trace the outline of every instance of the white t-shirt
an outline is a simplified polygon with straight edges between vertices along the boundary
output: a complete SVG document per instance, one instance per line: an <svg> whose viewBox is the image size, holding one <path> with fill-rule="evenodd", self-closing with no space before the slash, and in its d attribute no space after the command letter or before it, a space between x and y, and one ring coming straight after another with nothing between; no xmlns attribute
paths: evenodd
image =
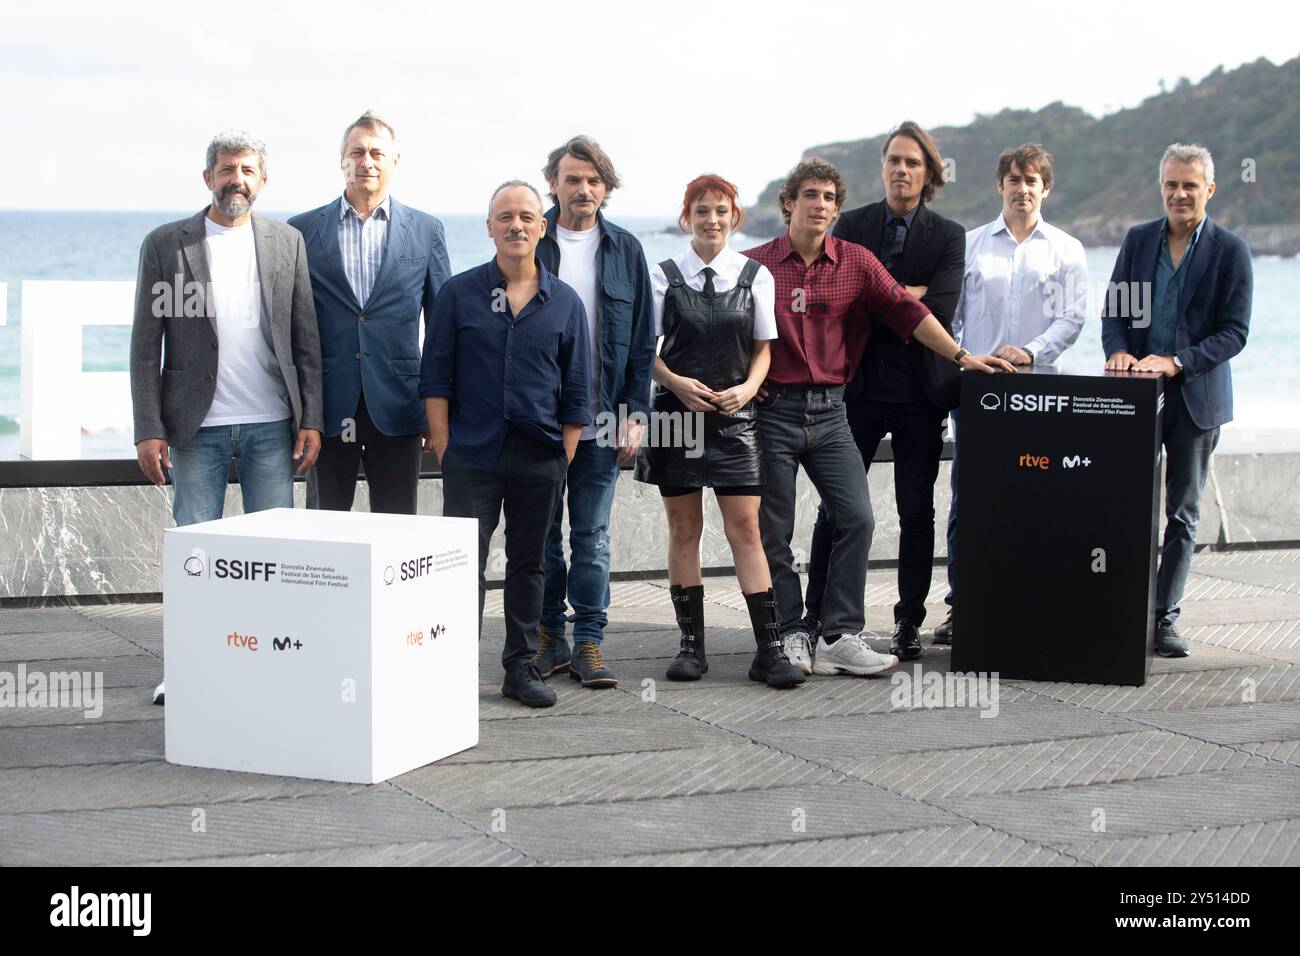
<svg viewBox="0 0 1300 956"><path fill-rule="evenodd" d="M251 221L240 227L225 227L205 217L205 245L212 285L212 296L219 347L216 389L211 406L202 423L202 427L278 421L291 418L291 410L280 367L263 327L263 309L255 245Z"/></svg>
<svg viewBox="0 0 1300 956"><path fill-rule="evenodd" d="M580 438L586 440L596 438L597 431L594 420L601 409L601 363L598 343L597 284L597 257L600 239L599 226L576 232L557 225L556 236L560 251L559 278L575 290L584 305L588 327L591 362L591 394L590 407L594 422L583 428Z"/></svg>
<svg viewBox="0 0 1300 956"><path fill-rule="evenodd" d="M779 338L774 309L775 297L775 281L769 270L760 264L751 284L755 308L753 335L754 340L772 340ZM750 259L727 245L707 265L715 271L714 288L717 293L730 291ZM686 285L696 291L703 291L706 278L701 272L706 266L694 249L693 245L688 245L686 251L673 259L681 272ZM664 301L669 282L662 268L657 263L650 271L655 332L656 338L663 335Z"/></svg>

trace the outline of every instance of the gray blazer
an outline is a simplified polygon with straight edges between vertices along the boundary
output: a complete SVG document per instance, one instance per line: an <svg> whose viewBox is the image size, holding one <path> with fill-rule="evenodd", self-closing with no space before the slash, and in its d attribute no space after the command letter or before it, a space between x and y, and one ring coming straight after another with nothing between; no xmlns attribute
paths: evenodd
<svg viewBox="0 0 1300 956"><path fill-rule="evenodd" d="M131 343L130 375L134 417L134 442L158 437L179 448L190 442L210 408L215 393L219 345L214 313L207 302L210 274L205 247L205 208L194 216L158 227L145 238L141 248ZM263 304L263 332L276 357L289 396L295 428L323 429L320 345L305 247L301 233L284 223L253 215L252 224Z"/></svg>

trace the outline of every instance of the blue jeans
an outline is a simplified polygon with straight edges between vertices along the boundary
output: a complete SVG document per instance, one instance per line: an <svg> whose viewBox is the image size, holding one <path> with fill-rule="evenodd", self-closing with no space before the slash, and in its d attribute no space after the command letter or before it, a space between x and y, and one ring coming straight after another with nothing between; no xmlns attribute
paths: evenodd
<svg viewBox="0 0 1300 956"><path fill-rule="evenodd" d="M294 438L290 419L273 422L201 427L184 448L170 447L171 481L174 489L173 514L176 525L182 526L222 518L231 458L236 464L244 511L249 513L276 507L293 507L293 453Z"/></svg>
<svg viewBox="0 0 1300 956"><path fill-rule="evenodd" d="M579 441L577 452L567 471L567 492L570 527L570 562L567 568L564 557L562 523L564 508L563 495L557 507L546 539L544 596L541 623L552 634L563 635L566 618L566 598L573 611L573 640L601 644L610 600L610 563L608 525L618 476L617 447L599 447L597 440Z"/></svg>
<svg viewBox="0 0 1300 956"><path fill-rule="evenodd" d="M1211 458L1219 439L1220 428L1201 430L1190 419L1182 395L1181 384L1176 379L1165 383L1165 405L1162 436L1165 452L1165 505L1166 523L1156 581L1156 620L1172 624L1177 620L1195 546L1201 496L1208 476Z"/></svg>

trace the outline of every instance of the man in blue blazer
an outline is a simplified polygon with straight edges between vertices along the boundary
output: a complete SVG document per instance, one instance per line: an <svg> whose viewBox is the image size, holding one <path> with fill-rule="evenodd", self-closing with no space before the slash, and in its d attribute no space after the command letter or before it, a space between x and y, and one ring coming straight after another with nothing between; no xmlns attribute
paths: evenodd
<svg viewBox="0 0 1300 956"><path fill-rule="evenodd" d="M341 198L289 220L305 239L321 343L324 402L324 438L315 470L308 475L308 506L331 510L351 510L360 463L364 461L371 512L414 514L422 447L428 425L418 393L420 354L419 314L432 315L434 299L450 272L443 227L436 218L400 204L389 195L389 184L399 158L395 132L383 119L368 111L346 128L340 153L346 188Z"/></svg>
<svg viewBox="0 0 1300 956"><path fill-rule="evenodd" d="M1253 282L1249 247L1243 239L1208 219L1205 208L1215 189L1213 160L1207 148L1177 143L1167 147L1159 167L1166 217L1133 227L1126 235L1115 266L1103 316L1103 345L1109 370L1165 375L1163 437L1166 459L1166 524L1157 579L1156 651L1164 657L1187 656L1190 644L1174 629L1194 549L1201 496L1221 426L1232 419L1232 390L1229 360L1244 348L1249 328Z"/></svg>

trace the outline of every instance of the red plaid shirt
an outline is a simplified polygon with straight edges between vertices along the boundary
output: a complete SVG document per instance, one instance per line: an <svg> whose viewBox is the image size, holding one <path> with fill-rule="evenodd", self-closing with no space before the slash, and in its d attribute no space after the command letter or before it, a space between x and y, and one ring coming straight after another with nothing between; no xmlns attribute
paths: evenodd
<svg viewBox="0 0 1300 956"><path fill-rule="evenodd" d="M778 337L772 345L768 380L776 384L800 386L842 385L852 380L870 337L873 319L886 323L905 343L929 311L898 284L872 253L860 245L826 235L824 251L809 267L793 248L788 231L776 239L743 253L767 267L775 278Z"/></svg>

